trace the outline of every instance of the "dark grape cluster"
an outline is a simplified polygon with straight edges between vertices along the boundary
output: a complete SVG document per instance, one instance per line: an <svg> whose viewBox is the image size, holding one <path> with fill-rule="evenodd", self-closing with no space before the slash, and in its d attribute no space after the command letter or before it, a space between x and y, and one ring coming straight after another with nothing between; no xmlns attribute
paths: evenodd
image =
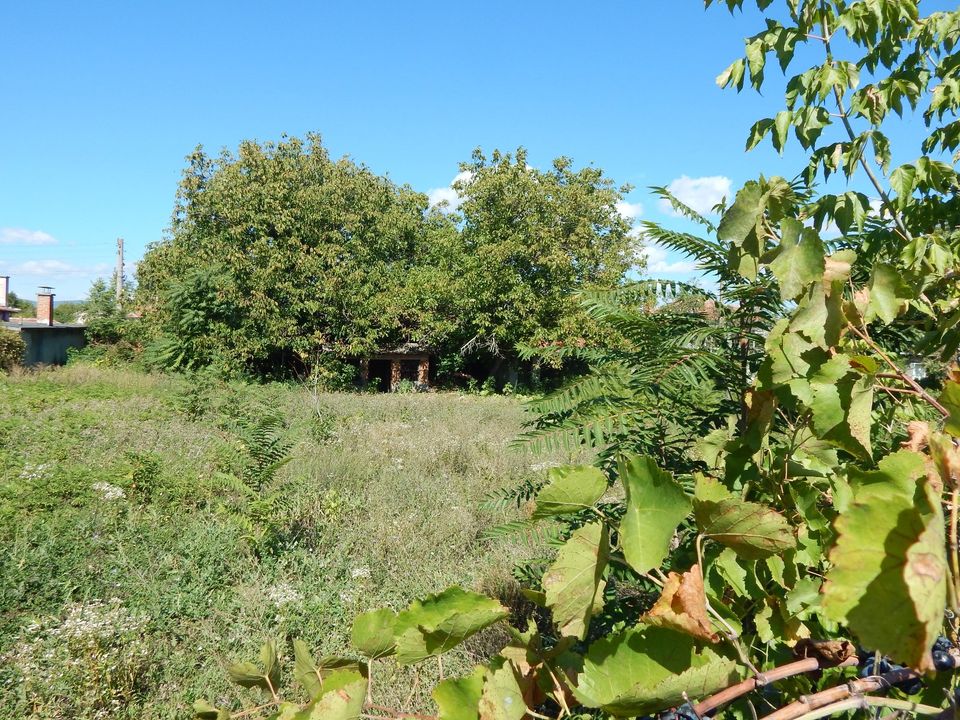
<svg viewBox="0 0 960 720"><path fill-rule="evenodd" d="M877 661L875 655L871 653L866 658L860 665L859 673L859 677L864 678L904 669L904 666L893 663L886 657L882 657ZM894 687L898 687L906 693L911 695L919 692L922 688L922 680L918 677L913 677L894 683Z"/></svg>
<svg viewBox="0 0 960 720"><path fill-rule="evenodd" d="M948 638L941 636L936 641L932 649L933 662L938 671L945 671L955 669L957 665L955 657L949 651L955 646Z"/></svg>
<svg viewBox="0 0 960 720"><path fill-rule="evenodd" d="M702 720L695 711L690 703L687 703L677 708L665 711L660 713L656 716L657 720Z"/></svg>

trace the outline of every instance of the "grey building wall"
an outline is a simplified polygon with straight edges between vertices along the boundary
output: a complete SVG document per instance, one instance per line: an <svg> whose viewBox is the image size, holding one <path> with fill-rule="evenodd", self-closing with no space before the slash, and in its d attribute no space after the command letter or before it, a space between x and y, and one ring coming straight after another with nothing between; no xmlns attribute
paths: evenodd
<svg viewBox="0 0 960 720"><path fill-rule="evenodd" d="M38 364L57 365L65 364L67 360L67 349L72 348L82 348L86 345L85 328L81 327L50 326L52 327L23 327L19 329L26 346L24 364L29 366Z"/></svg>

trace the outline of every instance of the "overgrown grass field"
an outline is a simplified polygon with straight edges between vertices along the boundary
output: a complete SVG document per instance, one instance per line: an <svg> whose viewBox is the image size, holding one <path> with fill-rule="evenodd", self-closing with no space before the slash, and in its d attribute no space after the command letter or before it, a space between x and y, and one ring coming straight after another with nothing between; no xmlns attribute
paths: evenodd
<svg viewBox="0 0 960 720"><path fill-rule="evenodd" d="M261 643L271 636L289 653L291 639L301 637L320 655L349 652L349 628L355 614L378 606L403 607L413 599L457 583L510 597L514 563L541 551L518 541L482 539L483 529L516 516L517 508L483 505L487 494L543 476L543 467L560 458L529 455L508 446L521 427L523 409L516 399L449 394L391 395L318 394L298 386L226 384L200 378L160 376L82 365L0 378L0 718L168 718L189 716L189 705L200 696L222 705L255 703L257 696L230 685L222 668L233 660L254 658ZM431 708L428 692L439 670L431 663L414 673L379 661L374 694L387 705ZM499 646L489 633L476 638L446 662L446 673L462 671Z"/></svg>

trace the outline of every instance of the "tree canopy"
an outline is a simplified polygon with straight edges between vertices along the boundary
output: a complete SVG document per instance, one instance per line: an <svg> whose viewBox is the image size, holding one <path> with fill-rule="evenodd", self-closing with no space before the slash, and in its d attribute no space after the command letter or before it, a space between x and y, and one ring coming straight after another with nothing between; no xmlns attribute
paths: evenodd
<svg viewBox="0 0 960 720"><path fill-rule="evenodd" d="M595 167L573 170L571 161L560 157L546 173L529 167L522 149L514 155L495 152L489 162L478 150L465 168L470 178L456 185L464 200L460 213L429 206L427 196L378 175L347 158L332 160L317 134L302 140L288 137L277 143L242 142L236 154L225 151L214 159L199 148L191 155L178 191L169 238L151 247L138 269L139 300L159 341L155 356L169 366L219 365L259 373L279 374L314 363L322 353L345 359L411 341L451 353L485 348L498 357L515 357L516 344L551 341L584 332L574 318L582 315L571 294L581 288L616 286L634 260L629 224L616 210L623 193Z"/></svg>

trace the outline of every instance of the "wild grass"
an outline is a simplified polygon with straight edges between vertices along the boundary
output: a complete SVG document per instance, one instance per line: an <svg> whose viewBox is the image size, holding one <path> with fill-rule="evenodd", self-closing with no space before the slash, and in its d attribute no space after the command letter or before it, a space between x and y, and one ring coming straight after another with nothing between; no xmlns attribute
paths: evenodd
<svg viewBox="0 0 960 720"><path fill-rule="evenodd" d="M520 429L522 410L516 399L449 394L389 395L316 394L296 386L224 384L201 377L172 377L79 365L0 377L0 691L0 718L168 718L189 716L189 705L200 696L224 705L255 704L256 694L231 687L222 668L232 660L255 658L260 643L272 636L289 656L291 641L300 636L320 655L349 653L349 629L354 614L382 605L399 609L415 598L457 584L513 596L510 569L521 559L544 551L510 539L484 540L483 529L518 516L516 509L482 509L486 494L544 475L543 466L558 458L531 457L508 447ZM255 496L239 487L254 452L243 424L269 414L277 415L290 458ZM432 709L428 693L438 671L433 664L411 671L380 660L374 671L378 702L411 710ZM467 671L475 660L500 648L502 630L479 636L444 663L447 674Z"/></svg>

